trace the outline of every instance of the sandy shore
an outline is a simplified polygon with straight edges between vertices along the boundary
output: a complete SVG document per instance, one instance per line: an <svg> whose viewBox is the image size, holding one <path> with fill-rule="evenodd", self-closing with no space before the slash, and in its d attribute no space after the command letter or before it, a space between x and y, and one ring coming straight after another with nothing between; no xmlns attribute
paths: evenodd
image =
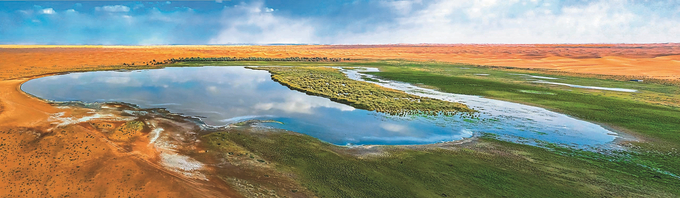
<svg viewBox="0 0 680 198"><path fill-rule="evenodd" d="M167 197L239 197L239 195L224 186L220 187L191 180L157 165L157 153L144 152L145 148L129 150L112 143L107 136L89 126L78 123L58 126L62 123L54 121L54 117L82 117L88 115L88 111L76 108L57 108L20 91L20 84L27 79L0 81L0 97L3 110L0 114L0 138L2 139L0 169L0 194L32 197L67 196L76 197L119 197L137 196L146 197L162 196ZM142 137L135 141L149 143L148 139Z"/></svg>
<svg viewBox="0 0 680 198"><path fill-rule="evenodd" d="M147 150L148 139L144 137L137 138L131 145L143 145L128 149L118 143L112 143L106 135L83 123L77 123L64 125L53 118L76 118L88 116L91 112L86 109L72 108L58 108L20 91L20 85L29 78L6 80L0 81L0 138L3 142L0 146L0 185L0 194L11 196L44 197L57 196L86 197L140 197L241 197L221 181L203 182L188 178L158 165L158 153Z"/></svg>

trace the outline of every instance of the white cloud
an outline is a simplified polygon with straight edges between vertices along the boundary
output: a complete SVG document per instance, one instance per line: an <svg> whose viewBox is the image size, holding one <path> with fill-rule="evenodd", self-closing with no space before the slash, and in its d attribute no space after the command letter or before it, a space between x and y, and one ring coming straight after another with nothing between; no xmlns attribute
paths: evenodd
<svg viewBox="0 0 680 198"><path fill-rule="evenodd" d="M260 44L273 43L316 43L318 40L315 34L314 24L309 20L303 19L295 19L283 16L277 15L269 8L264 7L261 1L260 3L242 4L231 7L224 7L222 19L222 28L218 35L209 40L209 44L223 44L246 43Z"/></svg>
<svg viewBox="0 0 680 198"><path fill-rule="evenodd" d="M322 27L328 22L315 19L293 18L271 13L272 9L264 6L262 2L247 4L243 3L233 7L224 7L222 28L219 34L210 40L209 44L248 43L310 43L333 44L372 44L395 43L556 43L619 42L649 42L654 39L663 40L669 37L640 35L636 41L631 31L646 29L624 29L639 20L639 16L627 10L626 6L606 1L601 1L578 7L566 7L557 10L561 14L554 14L550 3L532 2L515 0L509 1L488 0L462 1L439 0L429 4L423 9L415 9L413 5L423 5L422 0L392 0L380 2L384 6L392 9L400 16L394 21L389 23L375 24L374 28L359 32L349 31L350 27L337 30L334 35L323 35L314 27ZM525 10L515 11L508 7L525 6Z"/></svg>
<svg viewBox="0 0 680 198"><path fill-rule="evenodd" d="M261 110L266 111L273 109L280 110L289 113L313 114L314 109L321 107L337 109L343 111L352 111L356 109L350 106L333 102L328 99L324 98L316 97L309 97L309 96L297 93L288 93L282 96L284 100L283 102L279 102L257 103L253 105L253 109Z"/></svg>
<svg viewBox="0 0 680 198"><path fill-rule="evenodd" d="M132 9L135 10L142 8L144 8L145 7L143 3L138 3L140 4L135 4Z"/></svg>
<svg viewBox="0 0 680 198"><path fill-rule="evenodd" d="M46 9L42 9L41 12L43 14L47 14L49 15L54 14L56 13L54 9L52 8L44 8Z"/></svg>
<svg viewBox="0 0 680 198"><path fill-rule="evenodd" d="M566 6L552 10L551 3L544 3L540 7L538 2L503 1L489 0L465 1L438 0L421 10L413 11L396 19L395 23L387 24L378 24L374 30L359 33L343 32L336 36L324 38L324 43L354 44L359 43L365 44L394 43L598 43L663 42L680 42L680 20L670 17L663 17L647 12L640 13L633 10L634 6L623 0L593 2L583 5ZM410 8L405 1L392 1L394 9L404 12ZM520 10L514 7L523 6ZM413 0L409 3L417 3Z"/></svg>
<svg viewBox="0 0 680 198"><path fill-rule="evenodd" d="M0 21L4 26L5 35L0 35L0 42L5 43L123 44L232 44L303 43L326 44L378 44L401 43L625 43L680 42L680 7L672 1L597 0L589 1L528 0L382 0L365 3L358 1L331 9L332 15L307 15L296 9L279 11L259 1L224 7L219 14L179 7L172 11L161 11L150 2L146 8L144 3L125 5L109 5L94 8L97 13L78 11L71 9L57 12L52 8L37 6L24 10L17 10L8 14L0 13ZM58 30L59 34L41 36L40 32ZM353 12L342 12L349 9L361 11ZM17 21L12 14L23 19ZM45 15L60 16L56 17L44 17ZM351 6L369 6L360 8Z"/></svg>
<svg viewBox="0 0 680 198"><path fill-rule="evenodd" d="M132 79L129 77L122 77L116 76L118 77L109 77L102 79L105 83L114 84L128 84Z"/></svg>
<svg viewBox="0 0 680 198"><path fill-rule="evenodd" d="M214 94L219 92L218 88L215 86L209 86L205 88L207 89L206 90Z"/></svg>
<svg viewBox="0 0 680 198"><path fill-rule="evenodd" d="M22 14L25 15L29 15L33 13L33 10L18 10L17 12Z"/></svg>
<svg viewBox="0 0 680 198"><path fill-rule="evenodd" d="M95 7L95 11L114 12L129 12L130 10L130 8L126 6L120 5L108 5L110 6Z"/></svg>
<svg viewBox="0 0 680 198"><path fill-rule="evenodd" d="M395 132L406 132L408 131L408 127L404 125L397 124L391 123L383 123L379 125L381 126L380 127L388 131Z"/></svg>

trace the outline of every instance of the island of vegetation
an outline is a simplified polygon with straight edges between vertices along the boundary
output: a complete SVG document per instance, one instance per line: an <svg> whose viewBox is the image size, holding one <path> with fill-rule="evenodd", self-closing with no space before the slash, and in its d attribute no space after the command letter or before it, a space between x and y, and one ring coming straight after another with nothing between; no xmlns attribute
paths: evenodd
<svg viewBox="0 0 680 198"><path fill-rule="evenodd" d="M475 111L460 103L449 102L431 98L422 97L382 87L366 82L352 80L336 69L324 67L250 67L251 69L266 70L272 74L272 79L292 89L302 91L311 95L316 95L329 98L334 101L350 105L357 108L395 115L425 114L430 115L453 115L459 113L473 113Z"/></svg>

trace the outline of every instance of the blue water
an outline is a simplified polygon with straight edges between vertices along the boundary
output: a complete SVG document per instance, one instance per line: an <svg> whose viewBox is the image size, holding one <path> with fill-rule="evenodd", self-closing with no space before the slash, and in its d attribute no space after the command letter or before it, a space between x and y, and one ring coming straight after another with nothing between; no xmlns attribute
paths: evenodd
<svg viewBox="0 0 680 198"><path fill-rule="evenodd" d="M600 126L536 107L464 95L460 102L467 103L480 111L481 119L469 119L458 116L449 117L439 116L418 116L402 117L358 109L323 98L291 90L270 79L268 71L252 70L242 67L187 67L185 68L169 68L126 72L106 71L67 74L34 79L23 84L22 90L41 98L58 101L109 102L113 101L137 104L143 108L165 108L172 112L201 117L206 124L219 126L251 119L274 120L284 123L266 123L262 125L303 133L337 145L397 145L426 144L458 140L482 133L498 134L507 139L523 140L525 139L577 146L591 146L606 145L617 138L616 134ZM349 75L360 75L355 72ZM492 107L490 111L485 105Z"/></svg>

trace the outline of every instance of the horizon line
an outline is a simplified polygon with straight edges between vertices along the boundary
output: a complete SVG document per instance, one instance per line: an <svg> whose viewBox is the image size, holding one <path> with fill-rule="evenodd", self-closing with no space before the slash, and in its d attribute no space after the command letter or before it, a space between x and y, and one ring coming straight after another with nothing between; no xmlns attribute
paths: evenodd
<svg viewBox="0 0 680 198"><path fill-rule="evenodd" d="M245 43L223 44L4 44L0 43L0 46L131 46L142 47L146 46L150 47L157 46L306 46L304 45L313 46L364 46L387 45L459 45L657 45L661 44L668 45L680 44L680 42L657 42L653 43L648 43L393 43L371 44L324 44L302 43L273 43L261 44Z"/></svg>

